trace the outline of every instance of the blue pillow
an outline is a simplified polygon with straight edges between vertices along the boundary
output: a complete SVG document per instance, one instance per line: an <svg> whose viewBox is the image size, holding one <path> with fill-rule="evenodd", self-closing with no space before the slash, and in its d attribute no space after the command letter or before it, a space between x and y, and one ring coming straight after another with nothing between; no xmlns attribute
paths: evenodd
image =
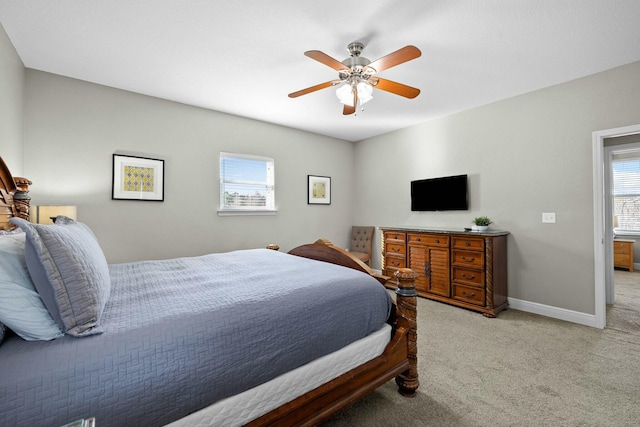
<svg viewBox="0 0 640 427"><path fill-rule="evenodd" d="M65 217L59 216L53 225L34 224L18 218L12 218L11 221L25 231L27 235L25 251L27 267L38 292L48 310L65 333L77 337L101 333L100 321L104 307L110 295L111 285L107 261L92 231L86 225Z"/></svg>
<svg viewBox="0 0 640 427"><path fill-rule="evenodd" d="M29 341L40 340L50 340L64 335L44 305L36 290L27 270L25 255L25 233L0 235L0 324L9 328L22 338Z"/></svg>

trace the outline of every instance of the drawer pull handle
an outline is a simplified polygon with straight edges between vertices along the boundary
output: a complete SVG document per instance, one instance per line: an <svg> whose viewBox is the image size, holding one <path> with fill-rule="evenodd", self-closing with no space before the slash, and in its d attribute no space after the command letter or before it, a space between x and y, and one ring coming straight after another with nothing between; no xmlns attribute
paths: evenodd
<svg viewBox="0 0 640 427"><path fill-rule="evenodd" d="M393 248L391 249L395 252L400 252L400 248Z"/></svg>
<svg viewBox="0 0 640 427"><path fill-rule="evenodd" d="M421 238L419 237L415 240L420 241L421 241Z"/></svg>
<svg viewBox="0 0 640 427"><path fill-rule="evenodd" d="M464 273L461 273L461 276L464 278L470 279L474 279L475 278L475 274L470 275L472 276L468 276Z"/></svg>
<svg viewBox="0 0 640 427"><path fill-rule="evenodd" d="M470 292L472 293L468 294L463 290L462 291L463 296L470 297L475 297L475 292Z"/></svg>
<svg viewBox="0 0 640 427"><path fill-rule="evenodd" d="M440 243L439 239L435 239L435 243Z"/></svg>
<svg viewBox="0 0 640 427"><path fill-rule="evenodd" d="M468 262L473 262L475 258L476 257L472 257L468 258L464 256L461 256L461 259Z"/></svg>
<svg viewBox="0 0 640 427"><path fill-rule="evenodd" d="M428 263L426 263L424 269L424 273L426 277L430 277L430 264Z"/></svg>
<svg viewBox="0 0 640 427"><path fill-rule="evenodd" d="M469 241L465 241L465 246L470 246L470 242Z"/></svg>

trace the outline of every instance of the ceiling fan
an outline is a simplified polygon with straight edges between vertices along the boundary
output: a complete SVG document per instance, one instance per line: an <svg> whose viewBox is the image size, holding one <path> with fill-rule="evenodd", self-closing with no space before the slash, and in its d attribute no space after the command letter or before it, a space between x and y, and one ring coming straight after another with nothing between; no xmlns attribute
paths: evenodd
<svg viewBox="0 0 640 427"><path fill-rule="evenodd" d="M336 91L337 96L344 105L342 114L347 115L355 113L358 102L362 105L372 99L373 87L378 89L408 98L414 98L420 93L419 89L378 77L377 73L421 56L421 51L413 45L406 46L372 62L364 57L360 56L364 46L361 42L352 42L347 47L351 57L341 62L318 50L304 51L305 55L338 71L338 78L291 93L287 96L294 98L326 88L336 86L340 86Z"/></svg>

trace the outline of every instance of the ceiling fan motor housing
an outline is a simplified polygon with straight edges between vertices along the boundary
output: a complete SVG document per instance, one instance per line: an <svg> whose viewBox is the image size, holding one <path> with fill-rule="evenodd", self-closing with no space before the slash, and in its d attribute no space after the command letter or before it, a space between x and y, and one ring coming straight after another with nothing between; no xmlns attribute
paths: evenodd
<svg viewBox="0 0 640 427"><path fill-rule="evenodd" d="M340 71L339 74L339 78L343 81L348 81L354 85L363 80L367 80L377 71L372 68L367 66L372 62L368 59L360 56L364 46L361 42L352 42L347 47L350 54L350 58L344 59L341 63L348 67L348 70Z"/></svg>

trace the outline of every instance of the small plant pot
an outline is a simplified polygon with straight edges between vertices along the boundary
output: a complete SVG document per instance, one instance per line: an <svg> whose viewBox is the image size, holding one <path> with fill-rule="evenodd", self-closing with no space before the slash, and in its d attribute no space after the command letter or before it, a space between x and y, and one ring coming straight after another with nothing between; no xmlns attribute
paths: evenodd
<svg viewBox="0 0 640 427"><path fill-rule="evenodd" d="M488 228L488 226L482 226L474 225L472 228L477 231L486 231Z"/></svg>

